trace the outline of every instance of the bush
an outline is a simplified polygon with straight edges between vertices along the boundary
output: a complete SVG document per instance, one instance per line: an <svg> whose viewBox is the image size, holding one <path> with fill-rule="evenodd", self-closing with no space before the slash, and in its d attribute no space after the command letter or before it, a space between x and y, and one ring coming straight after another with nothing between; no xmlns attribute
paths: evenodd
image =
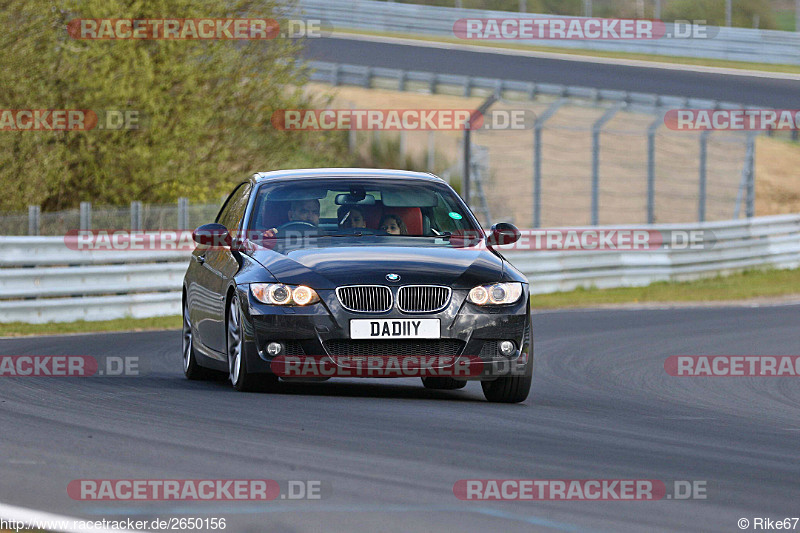
<svg viewBox="0 0 800 533"><path fill-rule="evenodd" d="M725 26L725 0L667 0L662 11L662 19L666 21L683 20L706 20L709 25ZM759 29L777 29L775 14L768 0L733 0L732 7L732 26L752 28L755 14L759 16Z"/></svg>

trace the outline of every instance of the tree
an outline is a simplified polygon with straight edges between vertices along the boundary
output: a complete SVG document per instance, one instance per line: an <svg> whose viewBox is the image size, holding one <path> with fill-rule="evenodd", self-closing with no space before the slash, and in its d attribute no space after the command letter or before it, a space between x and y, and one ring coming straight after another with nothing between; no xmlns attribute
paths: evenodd
<svg viewBox="0 0 800 533"><path fill-rule="evenodd" d="M20 210L28 204L41 204L47 211L75 207L81 200L120 205L131 201L170 202L183 195L199 201L217 200L236 181L255 171L292 167L337 164L346 152L345 135L277 131L269 124L273 110L308 107L310 103L300 90L305 80L293 62L300 46L288 39L258 40L86 40L71 38L66 29L72 19L275 18L280 8L275 2L236 0L219 3L179 0L0 0L0 16L5 30L0 35L0 109L72 109L138 111L141 125L139 130L39 131L0 131L0 210Z"/></svg>

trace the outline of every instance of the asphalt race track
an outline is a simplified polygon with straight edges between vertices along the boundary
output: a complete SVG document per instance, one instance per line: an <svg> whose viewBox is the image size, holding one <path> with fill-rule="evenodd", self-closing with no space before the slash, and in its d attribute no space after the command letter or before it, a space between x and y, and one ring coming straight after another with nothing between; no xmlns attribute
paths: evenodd
<svg viewBox="0 0 800 533"><path fill-rule="evenodd" d="M797 321L799 306L750 308L543 312L535 315L536 361L533 393L523 405L493 405L485 402L477 382L460 391L427 391L417 379L332 381L318 384L292 384L278 394L239 393L223 382L190 382L182 378L179 331L0 339L2 355L44 355L139 356L144 375L124 378L3 377L0 383L0 422L3 455L0 459L0 503L88 518L226 517L229 531L391 531L738 531L737 519L798 517L800 404L798 377L683 378L666 375L663 364L669 354L800 355ZM66 488L72 479L231 479L320 480L324 486L322 500L254 502L87 502L70 500ZM455 499L453 483L469 478L702 480L708 482L708 499L685 501L475 502Z"/></svg>
<svg viewBox="0 0 800 533"><path fill-rule="evenodd" d="M781 109L800 109L799 80L758 77L654 68L520 56L368 41L342 38L306 39L303 55L308 59L371 66L558 84L720 100L754 106L763 106Z"/></svg>

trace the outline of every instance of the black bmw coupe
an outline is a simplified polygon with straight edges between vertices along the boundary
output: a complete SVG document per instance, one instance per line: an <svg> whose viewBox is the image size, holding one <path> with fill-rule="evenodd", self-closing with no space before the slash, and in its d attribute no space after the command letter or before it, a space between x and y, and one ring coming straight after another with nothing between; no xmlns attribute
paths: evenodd
<svg viewBox="0 0 800 533"><path fill-rule="evenodd" d="M533 339L527 279L504 258L495 247L515 243L521 234L512 224L499 223L486 233L457 193L443 180L431 174L391 170L330 168L259 173L236 186L213 223L195 229L193 236L197 244L183 282L183 366L188 379L204 379L224 371L237 390L272 390L283 381L328 379L332 377L421 377L425 388L460 389L470 380L479 380L488 401L512 403L526 400L532 382Z"/></svg>

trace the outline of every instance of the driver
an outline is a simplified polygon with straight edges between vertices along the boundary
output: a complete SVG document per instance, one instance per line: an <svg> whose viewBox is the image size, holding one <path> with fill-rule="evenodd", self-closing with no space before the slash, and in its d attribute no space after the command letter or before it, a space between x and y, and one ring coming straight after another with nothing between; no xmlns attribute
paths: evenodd
<svg viewBox="0 0 800 533"><path fill-rule="evenodd" d="M320 218L320 202L316 199L311 199L307 200L302 200L292 201L289 209L287 213L289 222L287 224L294 222L305 222L314 226L318 226ZM280 231L276 228L272 228L265 231L263 236L267 238L273 237Z"/></svg>

